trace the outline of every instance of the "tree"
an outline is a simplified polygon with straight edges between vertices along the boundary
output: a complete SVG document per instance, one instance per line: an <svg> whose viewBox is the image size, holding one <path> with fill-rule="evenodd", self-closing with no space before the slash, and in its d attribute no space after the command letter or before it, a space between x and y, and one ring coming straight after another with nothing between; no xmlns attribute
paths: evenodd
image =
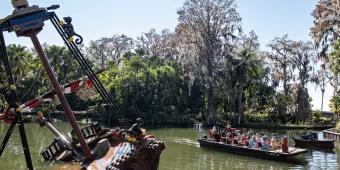
<svg viewBox="0 0 340 170"><path fill-rule="evenodd" d="M261 81L263 74L263 64L258 54L258 50L259 46L258 38L255 32L251 31L248 35L241 35L238 42L239 44L235 54L229 57L226 67L226 71L227 75L222 79L225 79L225 88L228 92L227 96L229 97L228 101L229 111L230 112L236 113L235 120L240 123L243 118L243 114L245 110L245 105L249 100L247 90L252 84Z"/></svg>
<svg viewBox="0 0 340 170"><path fill-rule="evenodd" d="M322 93L321 104L321 109L319 110L323 111L323 107L324 95L326 86L332 79L331 73L330 73L328 69L326 69L326 65L324 64L322 64L320 69L318 71L313 81L314 81L316 85L320 87Z"/></svg>
<svg viewBox="0 0 340 170"><path fill-rule="evenodd" d="M293 71L295 67L294 63L293 46L293 41L288 39L288 35L285 35L279 38L275 38L271 43L267 45L271 50L272 52L268 54L267 53L268 57L272 62L271 64L273 72L272 73L272 79L273 79L279 82L283 82L284 95L288 95L289 90L290 82L293 78Z"/></svg>
<svg viewBox="0 0 340 170"><path fill-rule="evenodd" d="M330 47L339 39L340 33L340 0L320 0L316 6L316 7L312 14L314 18L314 24L311 30L311 36L314 41L315 45L320 49L319 57L324 60L325 64L329 64L329 55ZM339 75L334 76L332 84L334 88L334 95L336 95L340 81L339 83Z"/></svg>
<svg viewBox="0 0 340 170"><path fill-rule="evenodd" d="M72 80L80 78L81 76L80 68L75 58L73 57L71 52L66 48L62 46L52 45L50 46L46 44L44 46L44 50L47 56L50 60L50 63L58 79L58 80L61 84L65 84L69 82Z"/></svg>
<svg viewBox="0 0 340 170"><path fill-rule="evenodd" d="M296 106L295 119L299 120L303 119L304 121L308 117L311 112L310 98L308 93L308 89L306 87L307 83L308 83L314 80L314 64L316 64L317 60L316 54L314 53L314 49L312 44L311 42L295 41L294 41L292 46L293 50L294 57L293 59L295 67L297 70L297 75L298 85L296 88L295 92L296 96L295 101Z"/></svg>
<svg viewBox="0 0 340 170"><path fill-rule="evenodd" d="M326 54L330 46L333 42L339 38L340 34L340 1L338 0L319 0L319 1L314 10L312 14L314 18L314 24L311 28L311 36L315 43L317 47L321 49L320 53L320 57L326 59L327 62L327 56Z"/></svg>
<svg viewBox="0 0 340 170"><path fill-rule="evenodd" d="M34 67L33 58L33 54L26 49L26 47L19 45L11 44L7 47L7 51L9 59L10 64L12 69L14 82L18 87L22 86L20 84L28 78L28 76L32 76L32 71Z"/></svg>
<svg viewBox="0 0 340 170"><path fill-rule="evenodd" d="M180 60L183 66L184 74L190 77L191 85L197 79L203 83L206 89L208 118L212 120L216 119L216 106L214 94L214 84L216 80L216 74L220 71L227 56L231 51L231 40L235 38L235 33L240 30L240 23L241 19L236 9L236 5L235 0L185 0L183 7L178 10L179 19L179 24L176 29L179 45L178 47L180 55Z"/></svg>
<svg viewBox="0 0 340 170"><path fill-rule="evenodd" d="M95 60L95 63L97 67L104 68L108 65L108 61L114 61L117 65L120 61L120 57L125 53L130 52L133 47L133 39L123 34L121 35L113 35L112 37L108 38L105 37L95 41L91 41L88 48L87 49L87 53L89 57Z"/></svg>
<svg viewBox="0 0 340 170"><path fill-rule="evenodd" d="M149 32L145 33L144 32L141 36L137 37L136 44L137 49L142 51L143 56L150 58L157 59L162 58L166 59L171 60L175 59L177 55L176 44L176 35L168 30L167 29L163 30L162 30L161 34L157 34L156 30L152 28Z"/></svg>
<svg viewBox="0 0 340 170"><path fill-rule="evenodd" d="M335 76L339 76L340 74L340 40L338 40L334 43L330 56L330 66L331 70Z"/></svg>
<svg viewBox="0 0 340 170"><path fill-rule="evenodd" d="M330 101L329 106L332 112L334 112L337 117L339 117L340 111L340 96L332 96L331 100Z"/></svg>

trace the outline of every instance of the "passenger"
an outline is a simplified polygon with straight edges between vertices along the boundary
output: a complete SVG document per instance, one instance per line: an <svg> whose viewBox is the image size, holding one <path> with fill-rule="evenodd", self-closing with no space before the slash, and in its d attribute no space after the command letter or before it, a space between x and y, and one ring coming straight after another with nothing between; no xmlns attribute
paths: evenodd
<svg viewBox="0 0 340 170"><path fill-rule="evenodd" d="M218 125L214 125L212 131L212 135L216 142L219 142L221 137L220 134L220 129Z"/></svg>
<svg viewBox="0 0 340 170"><path fill-rule="evenodd" d="M221 136L220 142L221 142L225 143L226 141L226 134L227 133L223 132L222 131Z"/></svg>
<svg viewBox="0 0 340 170"><path fill-rule="evenodd" d="M248 148L256 149L257 143L256 145L257 141L256 143L256 137L254 134L251 139L250 138Z"/></svg>
<svg viewBox="0 0 340 170"><path fill-rule="evenodd" d="M243 134L241 137L240 143L242 146L246 146L246 140L247 142L246 135Z"/></svg>
<svg viewBox="0 0 340 170"><path fill-rule="evenodd" d="M285 136L283 140L282 147L282 152L287 153L288 153L288 138Z"/></svg>
<svg viewBox="0 0 340 170"><path fill-rule="evenodd" d="M251 135L247 135L246 138L245 145L248 146L249 146L250 136Z"/></svg>
<svg viewBox="0 0 340 170"><path fill-rule="evenodd" d="M221 142L225 143L226 141L226 137L222 137L220 138L220 142Z"/></svg>
<svg viewBox="0 0 340 170"><path fill-rule="evenodd" d="M238 145L239 144L238 140L239 142L239 137L236 135L233 139L233 144Z"/></svg>
<svg viewBox="0 0 340 170"><path fill-rule="evenodd" d="M262 139L261 146L261 150L268 151L270 150L270 146L269 143L268 138L265 134Z"/></svg>
<svg viewBox="0 0 340 170"><path fill-rule="evenodd" d="M262 140L263 140L261 135L259 135L257 139L257 149L261 149L262 147Z"/></svg>
<svg viewBox="0 0 340 170"><path fill-rule="evenodd" d="M229 122L228 122L225 127L224 130L226 132L230 132L231 130L231 126Z"/></svg>
<svg viewBox="0 0 340 170"><path fill-rule="evenodd" d="M235 132L236 134L233 139L233 143L236 145L239 145L240 144L241 136L240 130L236 130Z"/></svg>
<svg viewBox="0 0 340 170"><path fill-rule="evenodd" d="M280 149L280 145L278 139L274 137L271 139L271 144L270 142L271 147L273 150L277 150Z"/></svg>
<svg viewBox="0 0 340 170"><path fill-rule="evenodd" d="M233 139L230 132L228 132L227 135L227 144L232 144L232 141Z"/></svg>

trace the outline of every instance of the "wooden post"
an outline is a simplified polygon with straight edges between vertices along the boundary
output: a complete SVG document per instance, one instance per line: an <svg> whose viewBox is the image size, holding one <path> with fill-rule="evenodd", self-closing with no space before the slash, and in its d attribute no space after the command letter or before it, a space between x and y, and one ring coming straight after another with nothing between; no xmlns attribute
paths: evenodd
<svg viewBox="0 0 340 170"><path fill-rule="evenodd" d="M73 114L69 104L68 103L60 86L53 71L45 53L36 35L36 34L33 30L29 32L29 37L30 37L39 56L43 64L46 71L55 91L64 110L76 135L77 136L84 154L87 159L91 159L91 153L89 148L85 141L85 140L81 132L79 127L76 122L75 116Z"/></svg>

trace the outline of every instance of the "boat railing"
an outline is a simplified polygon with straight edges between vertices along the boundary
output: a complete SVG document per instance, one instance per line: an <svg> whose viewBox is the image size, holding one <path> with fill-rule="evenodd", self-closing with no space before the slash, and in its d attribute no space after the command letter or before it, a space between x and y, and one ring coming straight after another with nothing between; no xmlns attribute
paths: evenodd
<svg viewBox="0 0 340 170"><path fill-rule="evenodd" d="M92 124L92 125L84 127L80 129L85 139L85 140L90 139L94 137L97 137L102 130L100 126L101 125L96 124ZM74 132L73 129L70 133L69 131L69 135L71 138L73 143L78 143L77 137Z"/></svg>
<svg viewBox="0 0 340 170"><path fill-rule="evenodd" d="M41 154L46 161L49 161L56 160L57 155L58 156L67 149L60 141L57 137L46 149L41 152Z"/></svg>

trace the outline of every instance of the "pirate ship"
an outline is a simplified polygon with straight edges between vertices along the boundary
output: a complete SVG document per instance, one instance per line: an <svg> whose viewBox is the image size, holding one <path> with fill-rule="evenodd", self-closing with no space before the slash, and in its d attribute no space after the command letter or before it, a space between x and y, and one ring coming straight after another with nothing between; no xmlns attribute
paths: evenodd
<svg viewBox="0 0 340 170"><path fill-rule="evenodd" d="M82 37L75 32L70 17L65 17L61 21L53 10L59 9L59 5L53 5L47 8L43 8L36 6L30 6L26 0L12 0L13 7L15 8L12 14L0 21L0 54L8 79L8 85L0 89L0 93L3 94L9 106L4 113L0 115L0 119L11 125L6 134L0 147L0 157L14 129L18 125L25 158L28 169L33 169L31 157L24 127L23 116L24 112L33 110L41 104L44 100L57 99L60 103L71 125L72 129L70 133L66 136L62 134L50 123L46 120L40 111L37 115L40 125L49 129L56 137L49 146L41 152L42 157L47 161L78 162L83 168L90 169L157 169L160 155L165 148L164 143L145 133L141 128L143 122L140 118L133 122L124 117L124 115L114 102L112 98L107 92L77 46L82 43ZM3 33L4 31L11 32L15 32L18 37L29 37L33 44L54 89L43 95L22 104L18 103L15 86L7 54ZM87 76L87 79L72 82L63 86L59 84L40 43L37 35L43 28L45 20L50 20L68 48L71 52ZM90 88L95 88L106 103L108 111L112 114L117 125L115 129L103 128L97 123L91 125L81 129L76 122L75 117L65 97L65 93L70 93L78 90L83 87Z"/></svg>

